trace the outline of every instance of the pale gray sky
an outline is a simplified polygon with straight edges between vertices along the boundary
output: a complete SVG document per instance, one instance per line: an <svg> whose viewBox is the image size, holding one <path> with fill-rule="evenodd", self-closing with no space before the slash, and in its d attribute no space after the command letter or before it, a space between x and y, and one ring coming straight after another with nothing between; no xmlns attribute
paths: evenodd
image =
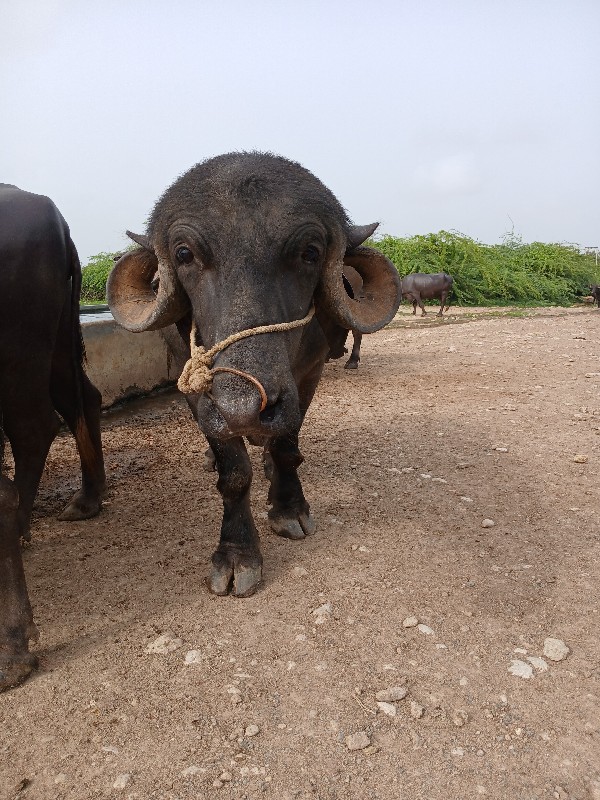
<svg viewBox="0 0 600 800"><path fill-rule="evenodd" d="M229 150L268 150L302 162L332 189L357 224L381 220L380 231L402 236L453 228L491 244L512 226L527 240L566 241L600 246L600 4L599 0L285 0L144 0L0 0L0 180L52 197L68 221L83 262L98 251L122 248L126 227L140 232L156 198L176 177L198 161Z"/></svg>

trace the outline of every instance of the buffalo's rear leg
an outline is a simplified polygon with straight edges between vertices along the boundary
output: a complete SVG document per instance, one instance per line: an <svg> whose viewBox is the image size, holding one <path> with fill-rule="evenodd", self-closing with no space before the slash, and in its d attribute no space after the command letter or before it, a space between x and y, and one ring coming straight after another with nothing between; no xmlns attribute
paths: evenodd
<svg viewBox="0 0 600 800"><path fill-rule="evenodd" d="M29 639L37 640L37 630L33 622L32 612L27 591L19 539L21 530L18 517L19 505L19 497L16 487L12 481L0 475L0 692L23 681L36 666L37 661L34 655L29 652ZM2 459L2 441L0 441L0 466Z"/></svg>
<svg viewBox="0 0 600 800"><path fill-rule="evenodd" d="M68 393L65 387L52 385L52 399L57 410L65 420L75 438L81 462L82 476L82 487L75 494L59 516L60 520L74 520L90 518L98 514L101 509L102 500L106 492L106 484L100 432L100 418L101 394L91 383L85 374L82 374L82 392L83 414L78 414L72 398Z"/></svg>
<svg viewBox="0 0 600 800"><path fill-rule="evenodd" d="M15 466L15 475L14 482L18 490L19 504L17 515L20 534L25 540L30 540L30 523L31 513L41 477L50 446L60 427L60 422L52 406L48 392L48 380L41 363L30 363L28 375L15 368L12 373L14 384L20 387L19 397L5 398L3 410L4 414L4 429L11 445Z"/></svg>
<svg viewBox="0 0 600 800"><path fill-rule="evenodd" d="M60 520L76 520L89 518L98 514L106 491L106 481L102 449L100 428L101 394L91 382L83 370L81 365L73 361L71 341L73 334L69 327L68 318L63 317L55 350L50 379L50 394L54 407L64 419L75 438L80 459L82 474L82 487L75 494L59 516Z"/></svg>
<svg viewBox="0 0 600 800"><path fill-rule="evenodd" d="M353 337L353 348L350 357L345 365L345 369L357 369L360 359L360 351L362 339L362 333L354 330L352 331Z"/></svg>
<svg viewBox="0 0 600 800"><path fill-rule="evenodd" d="M252 467L243 440L239 438L222 441L210 437L208 441L214 455L219 476L217 486L223 500L224 509L219 546L212 556L212 567L208 583L210 591L218 595L232 594L238 597L247 597L255 592L262 580L262 560L258 534L251 514L249 496L252 477Z"/></svg>
<svg viewBox="0 0 600 800"><path fill-rule="evenodd" d="M304 496L301 484L297 474L297 469L304 459L298 448L298 433L272 439L268 445L268 452L271 458L272 466L270 473L271 484L268 498L273 507L268 513L271 528L279 535L292 539L302 539L316 531L316 523L310 513L310 508Z"/></svg>
<svg viewBox="0 0 600 800"><path fill-rule="evenodd" d="M440 299L441 305L440 304L440 309L438 313L438 316L443 316L444 307L448 296L448 292L442 292ZM446 308L447 312L448 308Z"/></svg>

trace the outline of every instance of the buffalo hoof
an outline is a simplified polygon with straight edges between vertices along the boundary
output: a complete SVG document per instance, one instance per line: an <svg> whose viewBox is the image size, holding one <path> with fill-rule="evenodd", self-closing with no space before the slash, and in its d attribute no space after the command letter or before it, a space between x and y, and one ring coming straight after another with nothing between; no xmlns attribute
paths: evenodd
<svg viewBox="0 0 600 800"><path fill-rule="evenodd" d="M315 533L316 529L316 522L309 512L302 512L297 515L287 517L281 514L277 514L272 509L269 513L269 522L271 528L277 535L294 540L300 540Z"/></svg>
<svg viewBox="0 0 600 800"><path fill-rule="evenodd" d="M260 557L249 557L229 552L217 551L212 558L212 568L207 583L208 588L211 593L221 596L229 594L240 598L252 596L262 583L262 565Z"/></svg>
<svg viewBox="0 0 600 800"><path fill-rule="evenodd" d="M354 370L358 369L358 361L348 360L345 365L344 368L346 369L350 369Z"/></svg>
<svg viewBox="0 0 600 800"><path fill-rule="evenodd" d="M26 651L10 657L6 657L0 656L0 692L9 689L22 683L37 666L37 659L31 652Z"/></svg>
<svg viewBox="0 0 600 800"><path fill-rule="evenodd" d="M100 497L90 497L85 495L83 488L76 493L68 504L58 517L59 520L73 521L87 519L98 515L101 509L102 503Z"/></svg>

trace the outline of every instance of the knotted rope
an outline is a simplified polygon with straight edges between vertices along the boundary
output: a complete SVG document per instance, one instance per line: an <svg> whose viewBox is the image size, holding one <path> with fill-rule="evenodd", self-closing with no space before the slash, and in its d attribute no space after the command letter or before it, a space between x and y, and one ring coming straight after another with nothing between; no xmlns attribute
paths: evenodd
<svg viewBox="0 0 600 800"><path fill-rule="evenodd" d="M211 368L214 357L230 345L244 338L260 334L291 330L308 324L314 315L315 311L314 305L305 317L299 320L255 327L238 332L231 335L207 350L202 346L196 345L196 338L197 328L194 320L192 324L190 339L191 356L185 365L178 382L178 388L183 393L205 393L210 390L214 374L221 372L228 372L244 378L252 383L257 389L261 396L261 407L259 413L263 411L267 403L267 396L263 386L255 377L243 371L227 367L221 367Z"/></svg>

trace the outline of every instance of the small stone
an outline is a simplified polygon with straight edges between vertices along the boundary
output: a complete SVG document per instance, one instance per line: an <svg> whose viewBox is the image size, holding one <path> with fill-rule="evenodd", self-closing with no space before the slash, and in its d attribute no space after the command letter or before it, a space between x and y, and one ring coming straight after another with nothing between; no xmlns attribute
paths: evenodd
<svg viewBox="0 0 600 800"><path fill-rule="evenodd" d="M379 708L382 712L388 716L392 717L396 717L397 711L396 706L391 703L380 701L378 701L377 704Z"/></svg>
<svg viewBox="0 0 600 800"><path fill-rule="evenodd" d="M462 757L464 754L464 749L460 747L455 747L451 749L451 754L458 757Z"/></svg>
<svg viewBox="0 0 600 800"><path fill-rule="evenodd" d="M495 446L493 449L497 452L501 453L505 453L509 451L509 449L508 447L500 446Z"/></svg>
<svg viewBox="0 0 600 800"><path fill-rule="evenodd" d="M427 625L425 624L422 623L418 624L417 628L422 634L427 635L433 635L434 633L433 629Z"/></svg>
<svg viewBox="0 0 600 800"><path fill-rule="evenodd" d="M543 655L553 661L561 661L565 659L571 651L564 641L550 637L549 637L544 640Z"/></svg>
<svg viewBox="0 0 600 800"><path fill-rule="evenodd" d="M259 727L255 724L251 724L246 727L245 732L245 736L249 738L255 736L259 733Z"/></svg>
<svg viewBox="0 0 600 800"><path fill-rule="evenodd" d="M171 631L166 631L144 649L147 654L158 654L165 655L177 649L183 645L183 641L179 638L176 638Z"/></svg>
<svg viewBox="0 0 600 800"><path fill-rule="evenodd" d="M359 731L355 733L346 736L345 740L347 748L350 751L364 750L365 748L369 747L371 743L369 735L364 731Z"/></svg>
<svg viewBox="0 0 600 800"><path fill-rule="evenodd" d="M410 704L410 713L413 718L417 719L421 719L424 714L424 707L415 701L413 700Z"/></svg>
<svg viewBox="0 0 600 800"><path fill-rule="evenodd" d="M129 773L124 773L119 775L118 775L113 784L113 789L124 789L128 784L130 780L131 776Z"/></svg>
<svg viewBox="0 0 600 800"><path fill-rule="evenodd" d="M376 694L376 700L380 702L391 703L399 701L405 698L408 693L408 689L404 686L394 686L387 689L378 691Z"/></svg>
<svg viewBox="0 0 600 800"><path fill-rule="evenodd" d="M482 521L481 527L486 528L490 528L494 526L495 524L494 520L487 518Z"/></svg>
<svg viewBox="0 0 600 800"><path fill-rule="evenodd" d="M452 721L455 726L459 727L463 727L468 720L468 715L466 711L462 710L455 710L452 715Z"/></svg>
<svg viewBox="0 0 600 800"><path fill-rule="evenodd" d="M330 616L332 611L332 607L330 602L326 602L311 612L315 617L315 624L324 624Z"/></svg>
<svg viewBox="0 0 600 800"><path fill-rule="evenodd" d="M295 566L292 571L295 576L298 577L304 577L308 575L308 570L303 567L299 566Z"/></svg>
<svg viewBox="0 0 600 800"><path fill-rule="evenodd" d="M196 775L205 773L207 770L203 768L196 765L192 765L184 769L181 773L180 773L182 777L192 777Z"/></svg>
<svg viewBox="0 0 600 800"><path fill-rule="evenodd" d="M359 552L370 552L369 548L363 545L362 545L358 547Z"/></svg>
<svg viewBox="0 0 600 800"><path fill-rule="evenodd" d="M531 663L536 670L540 672L544 672L548 670L548 666L547 662L543 659L539 657L535 656L527 656L527 660Z"/></svg>
<svg viewBox="0 0 600 800"><path fill-rule="evenodd" d="M518 659L513 659L510 666L508 668L509 673L515 676L527 679L531 678L533 675L533 667L529 664L525 662Z"/></svg>
<svg viewBox="0 0 600 800"><path fill-rule="evenodd" d="M462 502L469 503L469 504L473 502L473 500L471 497L467 496L460 496L459 498Z"/></svg>
<svg viewBox="0 0 600 800"><path fill-rule="evenodd" d="M573 457L573 461L576 463L584 464L588 462L588 456L583 454L578 454Z"/></svg>
<svg viewBox="0 0 600 800"><path fill-rule="evenodd" d="M231 782L232 780L232 775L229 771L225 771L219 776L219 780L225 783L226 782Z"/></svg>
<svg viewBox="0 0 600 800"><path fill-rule="evenodd" d="M67 780L67 775L64 773L59 773L55 776L54 781L54 783L57 784L63 783Z"/></svg>
<svg viewBox="0 0 600 800"><path fill-rule="evenodd" d="M202 662L202 654L200 650L195 649L187 652L184 660L186 664L194 664Z"/></svg>
<svg viewBox="0 0 600 800"><path fill-rule="evenodd" d="M216 788L222 788L224 784L218 779L215 779L212 784L213 787Z"/></svg>
<svg viewBox="0 0 600 800"><path fill-rule="evenodd" d="M403 620L402 625L404 628L408 628L415 627L418 625L418 621L417 617L413 616L409 616Z"/></svg>

